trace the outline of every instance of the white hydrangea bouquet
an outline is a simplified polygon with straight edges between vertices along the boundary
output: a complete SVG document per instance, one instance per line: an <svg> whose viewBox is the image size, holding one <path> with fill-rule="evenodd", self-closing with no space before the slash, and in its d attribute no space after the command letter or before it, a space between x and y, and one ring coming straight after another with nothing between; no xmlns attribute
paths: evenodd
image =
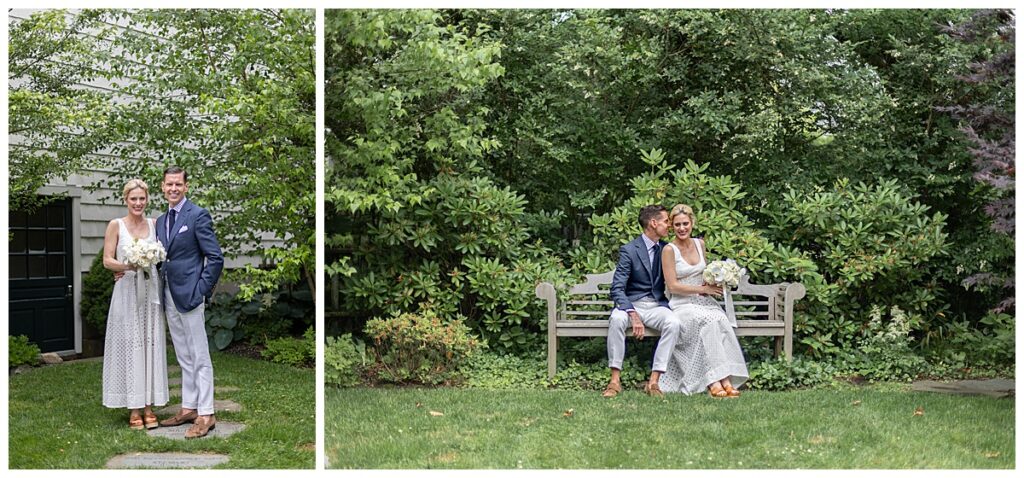
<svg viewBox="0 0 1024 478"><path fill-rule="evenodd" d="M159 242L142 240L135 239L131 244L126 247L126 264L138 267L142 270L145 279L149 281L150 275L150 268L166 259L166 251Z"/></svg>
<svg viewBox="0 0 1024 478"><path fill-rule="evenodd" d="M725 304L725 312L731 324L736 327L736 317L735 310L730 291L738 286L742 277L746 274L746 270L738 265L733 259L727 259L713 261L706 266L703 273L703 279L705 283L722 287Z"/></svg>

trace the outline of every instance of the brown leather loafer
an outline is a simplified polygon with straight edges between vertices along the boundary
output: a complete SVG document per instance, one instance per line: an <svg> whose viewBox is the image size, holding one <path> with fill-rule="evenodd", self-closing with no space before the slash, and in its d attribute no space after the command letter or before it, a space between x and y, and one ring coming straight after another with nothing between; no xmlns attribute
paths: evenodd
<svg viewBox="0 0 1024 478"><path fill-rule="evenodd" d="M644 388L644 393L652 397L663 398L664 395L657 383L648 383Z"/></svg>
<svg viewBox="0 0 1024 478"><path fill-rule="evenodd" d="M192 426L187 430L184 436L187 439L191 439L204 437L211 431L215 429L216 421L212 415L203 420L196 419Z"/></svg>
<svg viewBox="0 0 1024 478"><path fill-rule="evenodd" d="M159 426L171 427L178 426L187 423L191 423L195 421L198 417L197 411L193 411L183 415L180 412L174 416L163 420L159 422Z"/></svg>
<svg viewBox="0 0 1024 478"><path fill-rule="evenodd" d="M617 382L609 382L606 388L602 393L602 397L609 398L615 397L621 390L621 384Z"/></svg>

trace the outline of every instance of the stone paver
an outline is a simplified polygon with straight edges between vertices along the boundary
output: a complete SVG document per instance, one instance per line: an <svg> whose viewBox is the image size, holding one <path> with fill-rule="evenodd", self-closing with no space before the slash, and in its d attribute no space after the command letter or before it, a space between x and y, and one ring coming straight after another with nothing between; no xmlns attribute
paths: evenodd
<svg viewBox="0 0 1024 478"><path fill-rule="evenodd" d="M168 379L168 385L171 386L175 386L175 385L179 386L183 383L181 377L174 377Z"/></svg>
<svg viewBox="0 0 1024 478"><path fill-rule="evenodd" d="M1000 398L1015 396L1015 381L1012 379L989 379L987 380L967 380L948 382L942 382L930 380L919 381L912 384L912 390L917 391L921 391L967 395L985 395Z"/></svg>
<svg viewBox="0 0 1024 478"><path fill-rule="evenodd" d="M151 437L159 437L177 440L185 440L185 432L190 428L192 424L185 424L174 427L159 427L146 432ZM205 438L215 437L216 438L226 438L246 428L246 425L236 422L222 421L218 420L215 427Z"/></svg>
<svg viewBox="0 0 1024 478"><path fill-rule="evenodd" d="M175 373L180 375L181 370L179 365L169 365L167 369L168 373L170 374Z"/></svg>
<svg viewBox="0 0 1024 478"><path fill-rule="evenodd" d="M214 400L214 408L215 412L238 412L242 410L242 406L241 405L230 400ZM178 404L170 406L154 411L158 415L172 415L178 413L181 408L181 404Z"/></svg>
<svg viewBox="0 0 1024 478"><path fill-rule="evenodd" d="M213 454L162 453L130 453L116 456L107 462L106 468L110 469L125 468L153 468L162 469L185 468L209 468L229 461L229 457L225 455Z"/></svg>

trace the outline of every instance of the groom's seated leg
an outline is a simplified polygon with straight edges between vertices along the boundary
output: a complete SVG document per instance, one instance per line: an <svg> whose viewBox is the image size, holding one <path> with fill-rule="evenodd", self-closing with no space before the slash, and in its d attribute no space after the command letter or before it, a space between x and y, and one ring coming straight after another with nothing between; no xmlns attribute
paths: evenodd
<svg viewBox="0 0 1024 478"><path fill-rule="evenodd" d="M660 306L646 310L641 313L645 326L657 329L660 333L660 337L655 352L652 367L652 371L664 372L667 368L667 364L677 341L681 323L673 311L666 307Z"/></svg>
<svg viewBox="0 0 1024 478"><path fill-rule="evenodd" d="M612 310L609 322L607 341L607 347L609 363L609 368L612 368L621 370L625 352L625 332L629 324L628 316L626 312L616 308Z"/></svg>

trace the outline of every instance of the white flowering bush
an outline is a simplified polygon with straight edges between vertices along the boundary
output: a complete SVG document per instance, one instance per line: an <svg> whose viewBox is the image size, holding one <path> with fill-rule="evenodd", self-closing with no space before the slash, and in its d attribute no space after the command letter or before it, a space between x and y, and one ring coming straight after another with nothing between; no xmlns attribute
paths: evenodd
<svg viewBox="0 0 1024 478"><path fill-rule="evenodd" d="M906 312L896 305L892 306L887 317L882 307L873 304L869 315L870 319L863 333L863 337L856 353L858 359L854 368L857 374L870 380L881 381L906 381L914 379L928 369L925 360L914 352L913 347L914 338L911 333L915 323L921 321L920 317Z"/></svg>
<svg viewBox="0 0 1024 478"><path fill-rule="evenodd" d="M142 240L136 239L126 247L126 264L134 266L142 270L144 276L148 281L150 272L150 268L166 259L166 251L159 242Z"/></svg>

